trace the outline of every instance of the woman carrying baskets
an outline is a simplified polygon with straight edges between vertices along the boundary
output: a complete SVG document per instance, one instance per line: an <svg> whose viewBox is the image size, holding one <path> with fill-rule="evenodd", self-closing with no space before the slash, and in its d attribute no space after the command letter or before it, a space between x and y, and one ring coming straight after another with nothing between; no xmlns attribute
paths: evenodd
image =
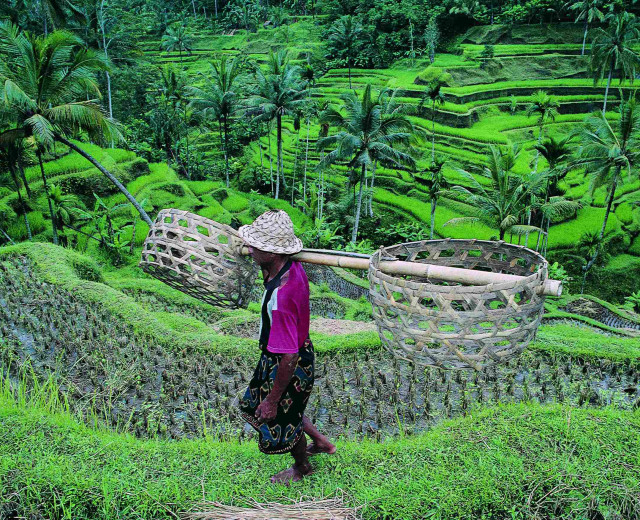
<svg viewBox="0 0 640 520"><path fill-rule="evenodd" d="M248 246L250 255L262 270L265 288L262 300L260 338L261 356L247 389L239 403L241 416L259 432L259 449L265 454L279 454L291 452L295 465L271 477L271 481L285 483L299 480L313 472L307 456L319 453L335 453L336 448L311 422L304 413L314 382L315 359L313 345L309 337L309 288L306 274L301 264L289 257L302 249L302 242L295 235L290 217L283 210L270 210L258 217L252 224L240 227L238 233ZM307 446L305 433L314 441Z"/></svg>

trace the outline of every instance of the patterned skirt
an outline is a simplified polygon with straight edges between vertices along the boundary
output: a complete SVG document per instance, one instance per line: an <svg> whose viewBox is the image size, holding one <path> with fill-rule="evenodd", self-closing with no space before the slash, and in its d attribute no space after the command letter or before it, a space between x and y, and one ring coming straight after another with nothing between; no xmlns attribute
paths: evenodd
<svg viewBox="0 0 640 520"><path fill-rule="evenodd" d="M278 454L290 452L304 434L302 421L304 413L314 382L315 359L313 345L308 338L300 350L296 368L289 384L283 393L277 406L277 414L273 420L263 423L259 422L255 416L255 412L258 406L269 394L274 384L277 371L282 354L275 354L267 351L266 346L262 346L262 354L249 385L239 403L240 415L259 432L259 450L267 454Z"/></svg>

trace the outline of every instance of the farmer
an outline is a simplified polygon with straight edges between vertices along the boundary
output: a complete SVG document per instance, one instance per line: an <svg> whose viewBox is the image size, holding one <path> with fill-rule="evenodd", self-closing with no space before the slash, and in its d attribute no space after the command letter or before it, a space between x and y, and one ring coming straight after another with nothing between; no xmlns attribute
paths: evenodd
<svg viewBox="0 0 640 520"><path fill-rule="evenodd" d="M325 435L321 434L304 413L314 382L314 349L309 336L309 288L306 274L301 264L289 257L302 249L302 242L294 234L292 221L286 212L281 210L270 210L258 217L252 224L240 227L239 234L248 246L249 254L262 270L265 289L262 300L259 344L261 348L261 356L248 387L239 404L242 417L259 432L259 449L265 454L280 454L291 452L295 464L271 477L271 482L290 483L313 473L307 456L319 453L335 453L336 448ZM314 441L307 446L306 434Z"/></svg>

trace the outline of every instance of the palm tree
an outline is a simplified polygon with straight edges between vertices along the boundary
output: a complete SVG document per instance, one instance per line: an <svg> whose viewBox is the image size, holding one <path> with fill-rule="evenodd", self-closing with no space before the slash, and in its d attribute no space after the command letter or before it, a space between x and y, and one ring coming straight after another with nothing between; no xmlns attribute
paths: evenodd
<svg viewBox="0 0 640 520"><path fill-rule="evenodd" d="M0 97L6 108L14 114L16 127L0 132L0 144L32 138L36 146L36 153L43 178L44 190L48 192L43 162L43 154L54 142L58 142L73 150L89 161L117 187L134 206L148 225L152 225L151 219L120 181L92 156L68 138L82 132L95 141L103 140L117 142L123 141L123 137L115 121L107 117L95 99L84 100L90 95L101 96L93 73L103 70L106 66L103 58L82 46L82 41L68 32L56 31L45 37L23 33L11 23L0 23L0 55L5 58L0 60ZM53 209L49 200L51 213Z"/></svg>
<svg viewBox="0 0 640 520"><path fill-rule="evenodd" d="M329 101L325 100L320 100L317 109L319 127L318 136L318 140L325 138L329 135L329 131L333 116L334 110ZM325 187L325 174L324 169L319 169L318 178L318 219L323 219ZM320 161L323 161L325 154L324 149L321 154Z"/></svg>
<svg viewBox="0 0 640 520"><path fill-rule="evenodd" d="M567 168L561 168L559 167L570 158L572 151L569 145L570 141L574 138L574 135L569 135L561 139L557 139L551 136L541 143L537 143L533 146L539 154L547 161L549 174L547 178L548 183L545 192L545 199L548 199L550 193L557 193L557 184L568 172Z"/></svg>
<svg viewBox="0 0 640 520"><path fill-rule="evenodd" d="M632 14L625 11L615 16L610 16L611 24L607 30L600 28L594 29L594 36L590 64L590 69L594 76L594 84L603 79L607 74L607 83L602 112L606 113L607 100L613 74L615 70L619 72L621 82L627 79L633 80L640 62L640 57L634 49L640 42L640 27L636 17Z"/></svg>
<svg viewBox="0 0 640 520"><path fill-rule="evenodd" d="M241 61L237 58L229 59L224 55L210 64L210 75L205 77L205 87L190 87L190 93L193 97L190 105L195 109L206 119L216 120L224 134L224 139L221 143L225 160L226 186L229 187L229 169L228 142L231 121L233 117L241 108L240 100L238 91L234 88L234 84L241 71Z"/></svg>
<svg viewBox="0 0 640 520"><path fill-rule="evenodd" d="M603 238L618 184L623 181L622 170L626 170L630 179L640 156L640 110L634 95L630 95L628 101L623 99L620 108L620 119L615 122L615 130L604 115L592 116L587 119L581 134L581 146L578 152L578 159L572 163L576 166L585 165L591 177L591 192L601 186L606 186L608 193L606 210L599 237Z"/></svg>
<svg viewBox="0 0 640 520"><path fill-rule="evenodd" d="M253 106L259 106L262 112L257 118L262 121L269 121L276 120L277 130L277 174L275 199L279 198L280 179L284 176L282 158L282 115L293 115L305 105L305 92L304 85L300 78L299 68L286 63L278 69L279 73L265 75L260 68L256 66L256 91L248 103Z"/></svg>
<svg viewBox="0 0 640 520"><path fill-rule="evenodd" d="M397 102L402 94L402 90L398 88L392 89L385 88L380 92L379 99L382 118L391 117L398 121L403 120L402 124L405 131L411 134L411 139L418 136L424 139L424 131L420 128L414 125L407 116L414 113L413 105ZM373 218L373 201L375 178L378 160L374 154L374 159L369 194L369 216Z"/></svg>
<svg viewBox="0 0 640 520"><path fill-rule="evenodd" d="M158 94L151 109L146 114L149 119L150 125L153 130L157 146L165 150L167 163L171 164L172 159L176 164L179 172L187 176L187 171L180 153L180 139L182 134L188 130L187 121L189 101L187 97L187 79L185 75L175 69L171 64L167 64L159 69L160 75L160 81L155 88Z"/></svg>
<svg viewBox="0 0 640 520"><path fill-rule="evenodd" d="M608 247L613 237L612 231L608 231L601 236L598 232L592 231L588 231L581 236L571 253L566 253L560 252L561 255L567 258L578 260L582 264L581 269L583 273L580 293L583 295L587 276L599 257L601 265L608 260L609 255L607 252Z"/></svg>
<svg viewBox="0 0 640 520"><path fill-rule="evenodd" d="M330 27L327 42L330 50L340 59L346 59L348 68L349 88L352 89L351 74L351 68L353 60L357 55L360 47L360 40L364 31L362 24L352 16L348 15L343 17L338 20Z"/></svg>
<svg viewBox="0 0 640 520"><path fill-rule="evenodd" d="M540 226L544 231L545 239L542 250L546 249L550 224L551 220L565 215L578 209L579 204L567 200L560 196L551 196L551 193L556 193L558 181L566 175L568 171L567 167L560 168L570 157L571 153L569 142L573 139L574 135L569 135L558 141L553 135L541 143L534 145L534 148L544 157L548 164L546 172L546 183L544 203L540 207L542 218ZM535 250L537 251L540 245L543 232L539 232Z"/></svg>
<svg viewBox="0 0 640 520"><path fill-rule="evenodd" d="M301 77L306 83L305 87L308 93L307 104L305 111L306 113L306 120L307 126L305 150L304 174L303 193L303 202L306 203L307 171L308 162L309 142L311 116L317 116L318 112L318 106L311 101L311 92L308 87L315 87L315 73L313 67L308 63L302 71Z"/></svg>
<svg viewBox="0 0 640 520"><path fill-rule="evenodd" d="M503 241L506 231L521 233L530 227L517 225L526 211L527 192L520 177L514 174L513 169L520 151L516 145L503 149L491 145L487 158L487 165L478 168L477 175L487 178L491 183L486 187L479 183L477 179L470 173L464 170L458 170L467 180L472 190L463 186L454 186L450 191L459 193L472 208L476 215L451 219L444 225L482 221L498 231L499 239Z"/></svg>
<svg viewBox="0 0 640 520"><path fill-rule="evenodd" d="M353 184L360 183L355 220L352 232L351 242L355 244L357 235L362 203L362 195L368 169L377 159L384 165L399 167L403 165L414 166L416 162L410 155L394 147L409 144L412 127L406 116L396 113L385 113L383 109L384 98L387 94L386 90L379 92L377 99L373 99L370 83L365 88L361 99L355 92L349 91L342 96L344 103L343 108L347 115L329 108L323 117L342 129L338 134L319 139L317 146L321 150L333 148L320 162L317 167L320 170L336 161L348 159L348 166L354 173L357 180Z"/></svg>
<svg viewBox="0 0 640 520"><path fill-rule="evenodd" d="M173 52L177 50L179 53L181 67L183 63L182 54L185 50L190 56L193 43L193 37L188 27L183 23L175 23L167 28L165 33L162 37L161 42L161 46L165 52Z"/></svg>
<svg viewBox="0 0 640 520"><path fill-rule="evenodd" d="M541 143L543 136L544 126L547 121L554 121L557 115L560 104L556 99L544 91L538 90L532 97L531 103L527 106L526 113L529 118L534 115L538 116L537 121L539 132L537 144ZM532 208L536 203L536 194L530 191L530 204L527 217L527 225L531 225L531 212ZM536 154L533 172L530 175L530 180L533 181L538 178L538 170L539 152L536 148ZM528 247L529 232L527 231L525 237L525 247Z"/></svg>
<svg viewBox="0 0 640 520"><path fill-rule="evenodd" d="M258 2L254 2L243 0L227 5L227 16L232 25L239 27L244 27L247 32L247 36L252 31L254 31L260 19L260 6Z"/></svg>
<svg viewBox="0 0 640 520"><path fill-rule="evenodd" d="M465 15L471 19L476 20L479 15L484 13L486 9L478 0L453 0L452 5L448 11L452 14L458 14Z"/></svg>
<svg viewBox="0 0 640 520"><path fill-rule="evenodd" d="M445 84L440 78L436 78L430 81L420 101L419 106L421 109L424 102L430 102L432 112L431 116L432 122L432 163L435 163L435 122L436 106L440 106L445 102L445 98L441 91L442 86Z"/></svg>
<svg viewBox="0 0 640 520"><path fill-rule="evenodd" d="M589 25L595 21L603 21L605 17L603 11L601 10L602 6L602 0L579 0L572 4L569 8L570 9L578 12L575 21L576 23L584 19L584 34L581 55L584 55L585 51L586 41Z"/></svg>
<svg viewBox="0 0 640 520"><path fill-rule="evenodd" d="M443 160L434 160L429 167L422 172L422 175L416 175L415 180L420 184L425 187L431 204L430 240L434 238L435 216L436 207L439 197L451 187L445 176L443 168L445 163Z"/></svg>
<svg viewBox="0 0 640 520"><path fill-rule="evenodd" d="M550 224L554 220L566 218L574 215L582 206L580 202L567 199L562 196L550 196L543 204L538 203L538 208L542 216L538 234L538 239L536 245L536 251L538 251L541 245L542 254L545 255L548 243ZM544 235L544 240L541 244L541 236Z"/></svg>
<svg viewBox="0 0 640 520"><path fill-rule="evenodd" d="M527 118L537 114L537 124L539 128L539 133L537 143L541 143L543 136L544 125L549 121L555 121L560 104L555 97L551 96L546 92L539 89L532 97L530 104L527 107L526 112ZM537 150L535 162L534 171L537 171L537 166L539 157L539 153Z"/></svg>

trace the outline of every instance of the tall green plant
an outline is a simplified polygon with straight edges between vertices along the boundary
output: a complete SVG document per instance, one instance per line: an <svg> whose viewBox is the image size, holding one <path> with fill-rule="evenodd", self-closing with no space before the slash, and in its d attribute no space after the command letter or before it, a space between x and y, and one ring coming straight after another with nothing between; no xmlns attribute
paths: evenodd
<svg viewBox="0 0 640 520"><path fill-rule="evenodd" d="M359 51L361 39L364 33L363 25L353 16L349 15L343 17L338 20L330 27L328 37L327 43L330 50L333 54L342 59L346 59L348 68L349 89L352 89L351 74L351 69L353 61L357 56Z"/></svg>
<svg viewBox="0 0 640 520"><path fill-rule="evenodd" d="M168 27L161 40L161 47L166 52L174 52L177 50L179 53L180 64L183 64L182 52L186 52L190 55L191 53L194 39L190 30L185 23L178 22Z"/></svg>
<svg viewBox="0 0 640 520"><path fill-rule="evenodd" d="M317 168L322 169L328 165L340 160L348 160L348 166L354 172L355 184L360 184L357 200L357 206L351 241L356 242L362 203L362 194L368 170L376 160L387 166L399 167L403 165L414 166L415 162L411 155L397 148L408 144L412 136L412 126L405 114L385 112L383 108L387 91L383 90L374 99L370 83L367 84L361 98L352 90L342 95L344 113L329 108L324 114L323 119L342 129L338 134L319 139L317 145L320 150L331 149L318 164Z"/></svg>
<svg viewBox="0 0 640 520"><path fill-rule="evenodd" d="M627 178L631 179L632 175L637 174L635 168L640 157L640 111L634 94L626 100L622 100L620 107L620 119L611 124L603 114L588 117L580 134L581 146L578 151L576 160L572 163L576 166L585 166L591 178L591 191L604 185L608 191L606 210L599 236L602 240L618 186L623 180L622 170L627 171Z"/></svg>
<svg viewBox="0 0 640 520"><path fill-rule="evenodd" d="M436 159L431 163L429 167L422 172L421 175L416 175L415 178L418 183L425 187L431 204L431 210L430 233L429 238L432 240L434 236L435 216L437 202L441 195L447 191L451 187L444 174L444 167L445 161Z"/></svg>
<svg viewBox="0 0 640 520"><path fill-rule="evenodd" d="M608 29L598 28L593 30L594 38L592 44L592 50L590 64L590 69L594 77L594 85L606 76L607 82L602 112L606 114L606 109L609 90L614 72L618 72L621 82L627 79L633 80L640 65L640 57L635 49L640 43L640 26L637 19L633 14L626 12L608 16L610 23Z"/></svg>
<svg viewBox="0 0 640 520"><path fill-rule="evenodd" d="M482 184L470 173L464 170L458 170L466 179L471 189L457 185L452 187L451 191L460 195L472 208L476 215L451 219L444 225L453 225L461 223L482 221L498 231L499 239L503 241L506 231L521 233L528 228L518 225L526 211L527 192L521 178L514 173L513 169L520 151L516 145L511 147L499 148L491 145L487 158L486 165L477 168L477 175L484 177L490 181L487 186Z"/></svg>
<svg viewBox="0 0 640 520"><path fill-rule="evenodd" d="M230 59L224 56L212 61L208 75L204 75L205 87L190 87L190 93L193 97L190 103L193 108L206 119L217 121L224 134L224 139L221 144L225 160L225 168L226 186L229 187L229 138L230 126L234 117L242 107L240 96L235 84L238 77L241 72L241 61L237 58Z"/></svg>
<svg viewBox="0 0 640 520"><path fill-rule="evenodd" d="M431 103L432 137L432 155L431 162L435 163L435 123L436 107L445 103L445 98L441 90L445 83L439 78L436 78L430 81L421 99L419 106L420 108L426 102Z"/></svg>
<svg viewBox="0 0 640 520"><path fill-rule="evenodd" d="M298 111L302 109L305 103L305 88L300 76L299 68L286 63L278 68L279 73L264 74L260 67L256 67L256 88L253 95L249 100L250 105L259 107L261 112L257 119L265 121L276 120L277 132L277 174L275 199L279 198L280 181L284 174L283 170L282 155L282 117L286 115L293 115Z"/></svg>
<svg viewBox="0 0 640 520"><path fill-rule="evenodd" d="M69 139L82 132L94 141L121 142L123 138L116 122L107 117L96 99L85 99L90 95L101 97L94 73L107 67L103 58L82 46L82 42L75 35L62 31L56 31L45 37L23 33L15 26L9 23L0 23L0 80L0 98L7 109L11 110L15 118L15 127L0 133L0 143L32 138L35 143L42 174L44 175L43 154L56 141L62 143L88 160L115 185L136 208L148 225L152 225L151 219L119 180L92 156Z"/></svg>
<svg viewBox="0 0 640 520"><path fill-rule="evenodd" d="M603 22L605 16L602 10L603 4L602 0L578 0L568 7L577 13L575 22L584 21L584 32L581 55L585 55L585 49L587 36L589 25L597 21Z"/></svg>

